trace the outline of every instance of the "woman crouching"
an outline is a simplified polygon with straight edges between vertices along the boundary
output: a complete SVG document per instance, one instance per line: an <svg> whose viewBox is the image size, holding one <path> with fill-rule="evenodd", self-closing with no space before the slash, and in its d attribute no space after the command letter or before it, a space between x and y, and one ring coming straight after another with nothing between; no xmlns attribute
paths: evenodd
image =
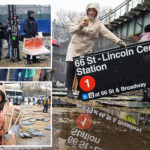
<svg viewBox="0 0 150 150"><path fill-rule="evenodd" d="M21 108L19 107L10 106L9 103L8 98L7 100L6 94L2 86L0 86L0 145L15 145L16 143L15 138L15 134L13 132L13 127L17 124L19 124L20 116L21 112Z"/></svg>

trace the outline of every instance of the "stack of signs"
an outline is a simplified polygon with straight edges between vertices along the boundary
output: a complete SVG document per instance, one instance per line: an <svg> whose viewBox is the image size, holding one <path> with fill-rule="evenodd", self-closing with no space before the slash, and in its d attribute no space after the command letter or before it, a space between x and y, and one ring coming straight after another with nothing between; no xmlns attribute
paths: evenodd
<svg viewBox="0 0 150 150"><path fill-rule="evenodd" d="M8 7L9 21L11 29L10 36L11 40L10 40L12 47L11 56L12 54L12 60L14 61L18 61L20 60L19 51L19 46L18 31L18 24L16 18L16 6L12 5L8 5Z"/></svg>
<svg viewBox="0 0 150 150"><path fill-rule="evenodd" d="M37 55L48 54L51 52L44 46L44 38L42 37L38 37L40 38L32 38L24 39L23 51L28 54L33 56Z"/></svg>
<svg viewBox="0 0 150 150"><path fill-rule="evenodd" d="M150 86L150 41L146 41L148 42L143 42L130 45L129 45L125 48L114 48L99 52L88 54L84 56L76 57L74 59L74 63L76 68L76 72L79 83L79 88L82 98L82 100L88 100L112 95L130 91L144 88Z"/></svg>

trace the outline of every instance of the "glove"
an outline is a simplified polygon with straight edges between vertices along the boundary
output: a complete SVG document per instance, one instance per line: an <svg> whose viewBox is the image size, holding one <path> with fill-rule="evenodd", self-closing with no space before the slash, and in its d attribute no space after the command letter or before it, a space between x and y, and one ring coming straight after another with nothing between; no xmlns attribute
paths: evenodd
<svg viewBox="0 0 150 150"><path fill-rule="evenodd" d="M126 46L126 44L122 41L120 40L118 43L118 44L121 48L125 48Z"/></svg>

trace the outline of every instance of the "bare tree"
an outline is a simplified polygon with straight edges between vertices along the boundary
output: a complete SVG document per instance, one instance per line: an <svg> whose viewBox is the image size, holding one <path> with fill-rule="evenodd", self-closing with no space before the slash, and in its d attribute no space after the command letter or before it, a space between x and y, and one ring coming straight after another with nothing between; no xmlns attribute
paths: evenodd
<svg viewBox="0 0 150 150"><path fill-rule="evenodd" d="M62 9L61 9L56 13L57 19L58 20L54 20L53 23L53 37L59 42L69 41L71 40L71 36L68 30L69 25L75 21L75 18L76 20L78 16L85 15L85 12L68 11L66 11ZM99 15L100 17L107 13L108 13L110 8L106 7L104 8L100 8L99 13Z"/></svg>
<svg viewBox="0 0 150 150"><path fill-rule="evenodd" d="M67 41L71 39L71 36L68 30L68 26L75 21L75 20L79 15L83 14L83 12L69 11L65 11L61 9L56 13L56 15L58 19L53 21L53 37L54 37L60 42Z"/></svg>

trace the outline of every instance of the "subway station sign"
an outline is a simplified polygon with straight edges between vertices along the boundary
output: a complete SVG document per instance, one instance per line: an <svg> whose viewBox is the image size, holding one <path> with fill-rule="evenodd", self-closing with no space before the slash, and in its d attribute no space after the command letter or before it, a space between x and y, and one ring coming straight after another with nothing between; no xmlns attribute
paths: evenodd
<svg viewBox="0 0 150 150"><path fill-rule="evenodd" d="M89 100L121 93L139 89L150 86L150 41L146 41L148 42L143 42L135 44L129 45L125 48L114 48L106 50L99 52L88 54L83 56L77 57L74 58L74 63L76 68L76 72L79 83L79 89L81 93L82 99L83 100Z"/></svg>

